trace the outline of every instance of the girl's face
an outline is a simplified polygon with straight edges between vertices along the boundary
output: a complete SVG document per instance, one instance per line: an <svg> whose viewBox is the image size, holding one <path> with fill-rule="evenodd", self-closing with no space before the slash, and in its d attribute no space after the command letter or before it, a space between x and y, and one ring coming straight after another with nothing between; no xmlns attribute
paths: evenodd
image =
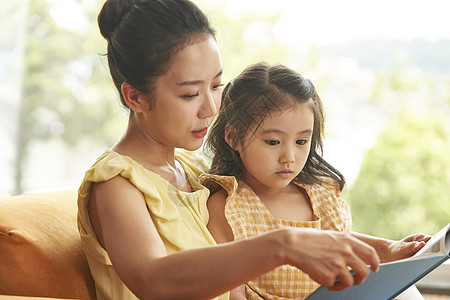
<svg viewBox="0 0 450 300"><path fill-rule="evenodd" d="M292 107L270 113L257 130L253 136L249 133L246 135L248 140L236 148L239 152L245 168L244 177L244 181L251 186L254 190L272 188L278 189L286 187L302 170L308 158L313 130L314 116L310 101L307 103L296 103Z"/></svg>
<svg viewBox="0 0 450 300"><path fill-rule="evenodd" d="M201 146L208 129L220 106L221 98L221 83L222 67L218 48L214 38L210 37L196 43L189 45L173 57L169 71L158 79L153 98L154 104L153 108L147 112L146 122L150 125L146 127L150 136L163 146L183 148L189 150L196 150Z"/></svg>

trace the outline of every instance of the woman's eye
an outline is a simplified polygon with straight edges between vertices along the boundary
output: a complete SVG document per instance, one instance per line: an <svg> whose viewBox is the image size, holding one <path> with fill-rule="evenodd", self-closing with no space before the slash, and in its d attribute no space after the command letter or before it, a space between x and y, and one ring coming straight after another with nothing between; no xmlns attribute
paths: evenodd
<svg viewBox="0 0 450 300"><path fill-rule="evenodd" d="M265 143L271 146L274 146L280 143L279 141L275 140L266 140Z"/></svg>
<svg viewBox="0 0 450 300"><path fill-rule="evenodd" d="M184 95L183 98L188 99L192 99L198 96L199 95L198 91L196 94Z"/></svg>
<svg viewBox="0 0 450 300"><path fill-rule="evenodd" d="M223 83L219 83L221 84L215 85L213 87L214 90L222 88L224 84Z"/></svg>
<svg viewBox="0 0 450 300"><path fill-rule="evenodd" d="M308 141L306 140L298 140L295 142L299 145L303 145L307 144Z"/></svg>

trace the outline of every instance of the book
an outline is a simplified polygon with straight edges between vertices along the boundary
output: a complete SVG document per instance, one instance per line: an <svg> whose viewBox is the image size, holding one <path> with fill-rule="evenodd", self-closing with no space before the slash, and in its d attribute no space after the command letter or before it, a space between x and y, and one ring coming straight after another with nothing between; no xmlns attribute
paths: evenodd
<svg viewBox="0 0 450 300"><path fill-rule="evenodd" d="M392 300L444 262L450 258L450 222L430 239L423 248L412 257L396 261L381 264L378 272L371 272L364 282L359 285L355 285L341 291L329 291L326 286L321 286L305 299L310 300L328 300L326 299L341 300L361 299L370 300Z"/></svg>

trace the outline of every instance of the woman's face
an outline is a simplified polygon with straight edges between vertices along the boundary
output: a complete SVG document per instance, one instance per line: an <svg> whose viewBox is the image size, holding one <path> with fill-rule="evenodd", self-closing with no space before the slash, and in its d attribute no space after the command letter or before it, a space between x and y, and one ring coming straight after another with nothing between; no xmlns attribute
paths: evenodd
<svg viewBox="0 0 450 300"><path fill-rule="evenodd" d="M189 150L196 150L201 146L208 129L218 111L221 101L222 85L221 81L222 69L221 61L217 44L213 37L209 37L186 47L172 58L171 65L169 71L158 79L152 100L154 104L152 109L147 112L146 129L154 140L164 146L183 148Z"/></svg>

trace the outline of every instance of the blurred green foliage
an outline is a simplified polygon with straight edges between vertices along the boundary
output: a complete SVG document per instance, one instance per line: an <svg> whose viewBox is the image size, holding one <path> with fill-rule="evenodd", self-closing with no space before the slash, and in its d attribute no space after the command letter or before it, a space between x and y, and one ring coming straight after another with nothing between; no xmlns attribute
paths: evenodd
<svg viewBox="0 0 450 300"><path fill-rule="evenodd" d="M73 147L79 143L110 145L116 140L121 130L116 130L123 122L123 118L117 113L118 103L113 87L108 78L107 68L101 61L101 57L95 50L100 40L94 26L89 26L84 30L71 30L56 21L52 13L52 5L46 0L30 0L28 6L23 87L23 96L20 102L20 111L14 168L15 184L13 194L21 194L24 190L22 181L26 167L27 159L32 144L38 141L61 140L66 144ZM76 0L78 5L83 6L84 17L94 22L98 9L97 5L81 0Z"/></svg>
<svg viewBox="0 0 450 300"><path fill-rule="evenodd" d="M196 0L195 2L209 17L212 25L216 30L217 39L221 54L221 58L224 69L223 81L226 83L232 78L236 76L240 73L248 66L257 62L264 61L275 64L285 62L287 58L292 57L293 53L292 48L282 44L278 41L273 29L280 18L279 12L275 11L268 13L264 13L248 12L244 14L228 14L225 5L225 1Z"/></svg>
<svg viewBox="0 0 450 300"><path fill-rule="evenodd" d="M448 117L440 117L437 111L426 109L420 112L404 112L399 116L389 121L384 130L377 139L373 148L365 155L359 176L346 196L352 208L354 230L370 234L389 238L398 239L416 232L435 233L442 227L450 222L450 194L448 193L450 185L450 126Z"/></svg>

